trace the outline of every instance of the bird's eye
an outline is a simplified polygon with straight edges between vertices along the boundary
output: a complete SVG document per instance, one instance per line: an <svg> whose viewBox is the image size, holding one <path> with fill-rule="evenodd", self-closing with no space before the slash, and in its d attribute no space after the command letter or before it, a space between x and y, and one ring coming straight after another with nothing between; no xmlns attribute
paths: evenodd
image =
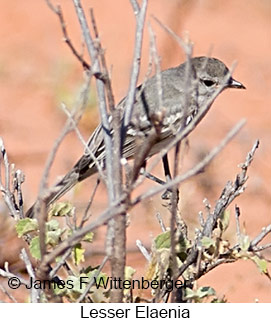
<svg viewBox="0 0 271 323"><path fill-rule="evenodd" d="M210 87L214 85L216 83L214 81L206 79L202 79L202 82L208 87Z"/></svg>

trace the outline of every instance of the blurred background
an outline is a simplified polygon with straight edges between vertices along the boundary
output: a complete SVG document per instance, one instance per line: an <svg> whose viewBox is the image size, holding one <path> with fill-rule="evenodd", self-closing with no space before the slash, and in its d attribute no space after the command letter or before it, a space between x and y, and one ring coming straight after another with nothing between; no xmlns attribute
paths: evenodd
<svg viewBox="0 0 271 323"><path fill-rule="evenodd" d="M167 33L159 27L152 17L156 17L181 37L190 37L194 44L194 56L211 54L230 66L237 61L234 78L246 85L246 91L230 90L223 92L215 102L212 109L190 137L189 146L183 159L181 171L190 168L211 150L241 118L246 118L247 122L244 128L202 174L181 186L181 213L191 227L190 235L198 224L198 212L204 209L203 199L207 198L213 207L226 182L233 179L239 170L238 165L243 161L256 139L260 139L260 147L250 169L246 192L236 200L241 211L241 222L246 233L253 237L259 233L262 227L271 223L271 63L271 0L219 0L149 0L147 23L151 24L157 36L157 45L162 69L177 65L184 61L184 53ZM36 198L42 174L47 157L66 120L60 107L61 101L72 107L77 100L84 78L81 67L64 42L58 18L47 6L44 0L12 1L0 0L0 134L3 138L11 162L24 172L26 179L23 189L26 207L33 203ZM83 4L86 10L93 7L111 76L116 103L126 94L129 83L134 42L135 18L129 0L84 0ZM200 280L200 285L210 285L215 288L219 296L225 295L229 302L254 302L256 298L261 302L271 302L271 284L265 276L261 275L253 263L246 261L221 266ZM138 277L142 276L146 268L145 260L136 247L135 242L138 238L149 248L153 237L161 231L155 215L158 211L167 225L170 216L159 196L145 202L130 212L130 226L127 231L128 247L128 265L136 268ZM0 232L0 267L7 260L14 272L23 269L18 257L21 245L12 229L13 220L9 218L2 198L0 204L1 227ZM83 148L74 134L69 134L59 150L50 175L51 184L68 171L82 154ZM57 0L61 5L71 40L80 52L82 38L72 2L67 0ZM96 105L95 85L93 81L89 105L79 127L86 139L100 121ZM66 195L79 209L85 207L96 180L95 175ZM98 264L103 255L105 227L96 233L95 254L89 251L87 261L93 265ZM100 185L92 213L97 215L106 208L105 188ZM147 70L149 53L149 35L145 31L140 79L142 80ZM233 208L231 208L232 225L227 232L228 239L235 241L235 224ZM148 182L136 192L142 192L155 184ZM154 172L159 175L163 171L160 165ZM24 301L24 296L18 294L18 300ZM271 259L271 252L266 252L266 257Z"/></svg>

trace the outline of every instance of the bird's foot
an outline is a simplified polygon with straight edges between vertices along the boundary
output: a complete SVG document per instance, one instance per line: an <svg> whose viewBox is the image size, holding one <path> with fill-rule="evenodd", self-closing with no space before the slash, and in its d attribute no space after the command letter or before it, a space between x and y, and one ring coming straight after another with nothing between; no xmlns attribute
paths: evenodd
<svg viewBox="0 0 271 323"><path fill-rule="evenodd" d="M167 189L161 196L162 199L165 200L170 200L172 199L172 195L173 193L172 189ZM179 200L179 189L177 189L177 195L176 193L177 197L177 204Z"/></svg>

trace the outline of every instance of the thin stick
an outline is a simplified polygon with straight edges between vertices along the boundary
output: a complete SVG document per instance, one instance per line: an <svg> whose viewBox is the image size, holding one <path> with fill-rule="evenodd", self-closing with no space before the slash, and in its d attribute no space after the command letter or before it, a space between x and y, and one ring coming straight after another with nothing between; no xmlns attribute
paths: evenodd
<svg viewBox="0 0 271 323"><path fill-rule="evenodd" d="M99 275L107 261L108 261L108 257L106 256L105 256L97 271L90 281L86 287L84 291L76 301L76 303L79 303L83 301L90 289L93 285L95 282L95 281Z"/></svg>
<svg viewBox="0 0 271 323"><path fill-rule="evenodd" d="M14 277L18 279L21 283L21 284L26 285L27 285L30 283L23 278L8 271L6 271L0 268L0 276L4 277L5 278L12 278Z"/></svg>
<svg viewBox="0 0 271 323"><path fill-rule="evenodd" d="M0 288L5 295L7 295L7 296L12 302L17 303L19 302L15 299L15 297L11 295L1 283L0 284Z"/></svg>
<svg viewBox="0 0 271 323"><path fill-rule="evenodd" d="M85 153L89 154L94 163L97 168L100 177L103 182L106 183L106 178L103 170L100 163L89 147L87 142L84 139L82 135L77 126L77 122L75 121L73 116L71 112L66 108L65 104L62 103L61 108L62 106L62 109L65 113L69 119L70 122L79 140L82 144L85 150Z"/></svg>
<svg viewBox="0 0 271 323"><path fill-rule="evenodd" d="M132 5L135 10L136 20L136 31L135 44L133 62L132 67L132 71L128 93L127 98L125 104L125 111L123 127L122 132L122 142L124 142L125 130L128 126L130 122L132 115L135 96L137 82L140 68L141 56L142 47L143 33L145 22L146 12L147 8L148 0L143 0L140 10L138 4L136 6L135 1L131 1Z"/></svg>
<svg viewBox="0 0 271 323"><path fill-rule="evenodd" d="M157 212L156 215L156 217L158 221L162 231L165 232L166 230L166 228L162 218L159 212Z"/></svg>
<svg viewBox="0 0 271 323"><path fill-rule="evenodd" d="M113 160L113 150L111 128L107 111L105 93L105 83L97 78L96 82L97 92L99 100L99 109L103 131L105 150L107 170L107 180L106 184L108 189L109 199L110 205L114 200L114 186L113 181L114 177ZM99 57L99 53L97 53L97 49L95 48L93 40L90 33L85 14L81 4L81 0L73 0L74 6L87 48L90 57L92 62L92 73L101 73L101 70L98 57Z"/></svg>
<svg viewBox="0 0 271 323"><path fill-rule="evenodd" d="M176 220L178 205L178 198L179 200L178 191L178 185L177 185L172 188L171 205L171 209L170 230L171 243L172 265L172 269L173 273L172 278L174 283L178 277L178 268L176 254L176 248L177 244L176 237ZM175 148L174 169L174 173L173 175L175 179L178 175L179 155L179 153L180 143L178 143ZM177 289L175 285L175 283L171 294L171 303L175 303L177 299Z"/></svg>
<svg viewBox="0 0 271 323"><path fill-rule="evenodd" d="M82 55L79 54L72 43L67 31L66 25L63 14L62 9L60 5L57 5L55 8L49 0L46 0L47 4L52 11L58 16L60 23L65 42L70 49L72 53L79 61L82 64L83 68L90 71L92 69L91 68L90 64L85 61L82 56Z"/></svg>
<svg viewBox="0 0 271 323"><path fill-rule="evenodd" d="M137 17L138 13L139 13L140 9L138 2L135 0L130 0L132 6L134 11L135 16Z"/></svg>
<svg viewBox="0 0 271 323"><path fill-rule="evenodd" d="M136 241L136 245L139 249L140 251L148 262L152 261L151 260L151 256L150 254L140 240L137 239Z"/></svg>
<svg viewBox="0 0 271 323"><path fill-rule="evenodd" d="M266 227L264 227L259 235L251 241L250 246L250 248L248 249L253 248L259 244L271 231L271 224Z"/></svg>
<svg viewBox="0 0 271 323"><path fill-rule="evenodd" d="M32 266L31 262L26 252L25 248L22 248L20 255L20 257L23 261L26 267L27 272L30 277L35 281L35 275L34 270ZM38 303L40 299L41 293L41 289L31 288L31 303Z"/></svg>
<svg viewBox="0 0 271 323"><path fill-rule="evenodd" d="M246 182L247 178L246 174L249 167L253 159L255 152L259 145L259 141L257 140L252 149L248 154L245 162L242 166L242 171L238 174L237 174L235 182L227 182L223 190L219 199L216 203L214 210L207 218L205 222L204 226L202 230L195 241L193 246L192 246L188 255L185 261L179 269L179 275L183 274L187 268L197 260L198 251L198 247L201 246L201 239L205 236L210 238L217 222L217 220L224 210L230 205L233 200L243 192L243 187ZM219 260L222 263L233 262L237 259L226 259L224 258ZM196 279L201 276L207 270L203 270ZM229 255L233 251L229 250ZM256 243L259 237L256 237ZM271 230L271 226L267 229ZM236 246L239 247L239 245Z"/></svg>
<svg viewBox="0 0 271 323"><path fill-rule="evenodd" d="M236 232L238 241L240 241L241 234L240 227L240 209L236 204L235 206L235 211L236 227Z"/></svg>
<svg viewBox="0 0 271 323"><path fill-rule="evenodd" d="M94 188L89 201L84 213L84 215L79 226L79 228L82 228L85 222L89 219L90 215L91 214L88 214L89 211L94 199L96 193L101 180L97 179L96 184Z"/></svg>
<svg viewBox="0 0 271 323"><path fill-rule="evenodd" d="M66 260L70 255L72 251L71 249L73 248L68 249L66 252L65 252L61 258L57 263L55 267L51 270L49 275L50 279L53 279L58 271L66 262Z"/></svg>

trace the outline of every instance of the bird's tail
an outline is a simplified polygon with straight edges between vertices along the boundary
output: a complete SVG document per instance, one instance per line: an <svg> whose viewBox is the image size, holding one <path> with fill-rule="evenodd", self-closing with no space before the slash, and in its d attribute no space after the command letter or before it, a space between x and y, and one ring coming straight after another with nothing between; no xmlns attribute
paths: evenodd
<svg viewBox="0 0 271 323"><path fill-rule="evenodd" d="M73 168L70 172L65 175L62 180L61 180L51 189L51 193L45 198L46 207L47 207L54 202L64 195L67 192L75 185L83 179L80 175L76 170L76 168ZM28 210L25 215L26 217L33 218L34 216L34 210L36 203L36 201ZM94 166L93 168L88 170L88 175L87 177L97 172L96 168Z"/></svg>

